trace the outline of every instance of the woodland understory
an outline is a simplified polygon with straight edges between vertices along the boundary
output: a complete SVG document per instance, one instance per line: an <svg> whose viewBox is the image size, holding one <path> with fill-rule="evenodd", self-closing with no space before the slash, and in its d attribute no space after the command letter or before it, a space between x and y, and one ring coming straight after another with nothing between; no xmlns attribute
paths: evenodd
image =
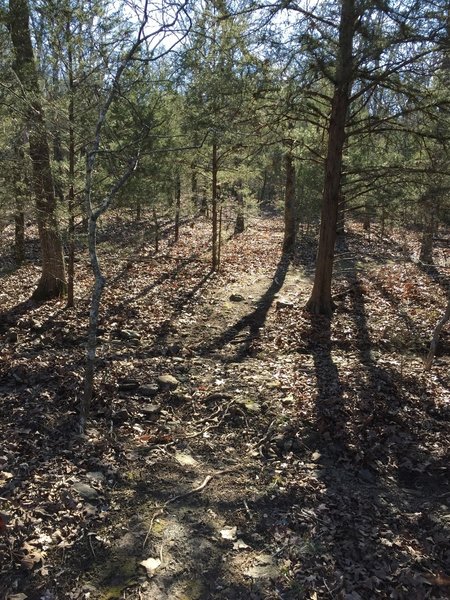
<svg viewBox="0 0 450 600"><path fill-rule="evenodd" d="M448 234L443 233L435 248L435 266L424 268L418 260L419 242L415 230L365 231L359 223L350 223L338 241L333 292L336 309L332 319L308 314L304 309L312 283L318 231L301 226L293 260L282 256L283 224L276 216L254 218L240 236L225 232L219 273L210 273L210 223L200 220L183 223L177 244L168 225L156 254L145 217L138 223L112 213L101 223L98 251L107 279L100 315L98 359L93 406L85 435L78 434L91 284L86 250L80 247L76 261L76 308L67 309L63 300L35 306L28 301L39 274L37 236L29 229L24 266L14 270L9 229L1 247L0 398L0 495L4 516L0 536L0 598L13 600L210 599L445 599L450 591L450 471L450 340L448 328L444 329L431 371L422 368L433 329L445 308L449 276Z"/></svg>

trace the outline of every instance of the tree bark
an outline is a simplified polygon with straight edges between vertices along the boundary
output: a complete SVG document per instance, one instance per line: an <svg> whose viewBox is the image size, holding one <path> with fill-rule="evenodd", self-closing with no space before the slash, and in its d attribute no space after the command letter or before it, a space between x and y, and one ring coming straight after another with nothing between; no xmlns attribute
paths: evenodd
<svg viewBox="0 0 450 600"><path fill-rule="evenodd" d="M217 183L218 167L217 144L214 140L212 148L212 271L215 272L218 268L218 185Z"/></svg>
<svg viewBox="0 0 450 600"><path fill-rule="evenodd" d="M330 122L328 128L328 143L325 170L319 243L313 289L306 307L311 313L331 316L334 306L332 299L331 289L335 246L342 172L342 163L347 114L350 102L349 97L353 74L352 44L354 35L355 17L354 0L342 0L339 30L339 45L336 70L335 85L331 108Z"/></svg>
<svg viewBox="0 0 450 600"><path fill-rule="evenodd" d="M245 229L244 208L244 196L242 190L242 181L240 180L236 183L235 193L237 208L236 220L235 223L234 234L238 234L243 233Z"/></svg>
<svg viewBox="0 0 450 600"><path fill-rule="evenodd" d="M14 182L15 209L14 218L15 225L14 248L14 259L17 266L21 265L25 258L25 224L24 203L22 186L24 181L23 172L25 167L24 164L24 154L21 143L17 143L14 148L16 161L16 165L13 170Z"/></svg>
<svg viewBox="0 0 450 600"><path fill-rule="evenodd" d="M437 191L433 190L429 190L421 199L420 203L423 220L423 228L419 260L425 265L433 265L433 238L434 236L436 223L435 218L435 208L432 198Z"/></svg>
<svg viewBox="0 0 450 600"><path fill-rule="evenodd" d="M14 252L14 258L16 265L21 265L25 258L25 217L23 209L23 204L21 198L16 196L16 208L14 217L15 225Z"/></svg>
<svg viewBox="0 0 450 600"><path fill-rule="evenodd" d="M181 206L181 185L180 176L179 172L176 176L175 187L175 212L174 235L174 242L177 243L179 239L180 218Z"/></svg>
<svg viewBox="0 0 450 600"><path fill-rule="evenodd" d="M295 167L292 154L289 150L285 156L285 175L286 179L285 188L284 219L284 237L282 250L284 254L293 254L295 247L297 224L296 198L295 177Z"/></svg>
<svg viewBox="0 0 450 600"><path fill-rule="evenodd" d="M346 205L346 200L345 195L341 192L338 201L338 212L336 230L338 236L343 236L345 233L345 227ZM341 186L342 188L342 181Z"/></svg>
<svg viewBox="0 0 450 600"><path fill-rule="evenodd" d="M43 109L41 105L37 71L34 59L29 26L29 13L27 0L9 0L9 24L15 55L14 69L27 97L27 117L29 132L29 153L32 163L33 185L34 190L41 252L42 269L40 279L32 295L32 299L39 302L64 295L66 288L66 281L63 248L59 232L56 214L56 202L50 160L50 153Z"/></svg>
<svg viewBox="0 0 450 600"><path fill-rule="evenodd" d="M68 208L69 219L68 230L68 281L67 304L69 308L74 306L75 259L75 159L75 114L74 99L75 89L73 69L72 42L72 38L69 19L66 25L66 40L68 48L68 71L69 93L68 119L69 127L69 175Z"/></svg>
<svg viewBox="0 0 450 600"><path fill-rule="evenodd" d="M440 335L443 328L450 318L450 291L448 295L447 306L445 312L443 316L437 324L433 332L432 338L428 355L425 361L424 366L424 370L430 370L432 365Z"/></svg>

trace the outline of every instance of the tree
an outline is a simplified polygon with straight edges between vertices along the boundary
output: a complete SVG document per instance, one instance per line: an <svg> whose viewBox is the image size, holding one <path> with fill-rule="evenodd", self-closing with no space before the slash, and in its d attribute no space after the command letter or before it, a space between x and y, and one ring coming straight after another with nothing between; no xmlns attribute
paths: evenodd
<svg viewBox="0 0 450 600"><path fill-rule="evenodd" d="M207 134L206 141L191 163L193 167L195 194L198 188L198 174L202 173L210 191L212 231L212 255L211 266L213 271L217 270L219 258L218 222L220 201L228 194L236 199L237 211L243 218L243 211L240 203L244 198L239 190L242 186L243 178L239 168L243 162L243 151L248 141L246 136L251 128L251 102L256 61L249 51L244 34L246 23L244 18L231 16L230 4L223 0L214 0L205 4L197 17L191 41L185 51L182 62L182 76L185 93L185 131L195 140L201 139L200 133Z"/></svg>
<svg viewBox="0 0 450 600"><path fill-rule="evenodd" d="M35 301L43 301L64 295L66 289L66 277L62 243L60 237L56 212L55 188L50 159L50 152L43 106L41 102L37 68L34 59L29 24L29 12L27 0L9 0L9 26L15 54L14 70L23 89L26 112L29 143L29 153L32 164L33 185L40 242L42 267L40 279L32 297Z"/></svg>
<svg viewBox="0 0 450 600"><path fill-rule="evenodd" d="M328 132L328 145L325 166L323 198L319 243L313 289L306 306L309 311L316 314L331 315L334 307L331 292L331 287L339 201L342 171L342 163L347 115L350 103L350 92L354 75L353 68L353 40L357 16L354 0L342 0L340 15L338 50L334 81L334 88Z"/></svg>
<svg viewBox="0 0 450 600"><path fill-rule="evenodd" d="M131 150L126 163L122 168L121 176L112 181L111 185L104 195L102 200L96 207L93 202L94 171L98 160L108 115L114 103L120 95L120 84L126 70L135 60L143 59L145 63L155 61L169 52L163 48L158 53L158 49L165 34L180 21L180 15L184 13L186 2L174 3L170 15L162 14L162 23L153 29L149 27L149 2L146 0L142 9L141 18L135 38L115 65L110 65L111 78L106 81L100 105L94 134L86 154L85 202L88 219L88 246L91 265L95 280L93 285L88 332L84 386L84 391L81 408L81 430L85 429L93 394L96 351L97 331L101 298L106 282L98 257L96 239L98 219L107 212L117 194L133 174L138 162L143 134L139 131L132 144L126 146ZM142 49L146 44L150 49L148 56L144 59L140 54ZM148 133L144 131L144 136Z"/></svg>

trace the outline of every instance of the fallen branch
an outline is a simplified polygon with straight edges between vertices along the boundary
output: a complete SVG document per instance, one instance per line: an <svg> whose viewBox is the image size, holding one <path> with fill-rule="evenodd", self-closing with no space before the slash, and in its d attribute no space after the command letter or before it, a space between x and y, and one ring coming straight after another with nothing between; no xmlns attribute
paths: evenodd
<svg viewBox="0 0 450 600"><path fill-rule="evenodd" d="M151 532L155 521L157 517L162 515L167 507L168 506L176 501L202 491L210 482L213 478L226 473L235 471L239 470L243 468L242 466L235 466L215 472L206 476L201 484L190 490L184 493L175 496L166 501L154 514L152 518L146 535L143 544L144 549L146 545Z"/></svg>

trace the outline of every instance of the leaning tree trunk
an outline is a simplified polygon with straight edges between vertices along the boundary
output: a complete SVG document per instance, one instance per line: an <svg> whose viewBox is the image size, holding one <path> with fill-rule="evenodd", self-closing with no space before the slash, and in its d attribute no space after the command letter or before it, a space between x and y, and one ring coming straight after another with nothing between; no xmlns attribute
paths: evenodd
<svg viewBox="0 0 450 600"><path fill-rule="evenodd" d="M285 175L286 179L285 190L284 217L284 233L283 246L282 250L284 254L293 254L295 247L297 223L295 188L295 167L291 151L288 151L285 155Z"/></svg>
<svg viewBox="0 0 450 600"><path fill-rule="evenodd" d="M342 0L342 4L339 31L339 46L336 70L335 87L332 102L330 120L328 130L328 144L325 171L319 243L313 289L306 307L311 313L331 316L334 308L331 292L333 266L342 171L342 163L347 113L350 102L349 96L353 73L352 48L355 15L354 6L354 0Z"/></svg>
<svg viewBox="0 0 450 600"><path fill-rule="evenodd" d="M9 0L9 24L15 55L14 69L25 93L27 94L27 117L29 132L29 153L32 164L33 185L35 198L42 264L41 276L32 298L37 301L43 301L64 295L66 288L66 281L63 251L56 214L56 202L50 160L50 152L43 110L39 97L40 93L36 66L34 60L29 24L29 13L27 0Z"/></svg>

